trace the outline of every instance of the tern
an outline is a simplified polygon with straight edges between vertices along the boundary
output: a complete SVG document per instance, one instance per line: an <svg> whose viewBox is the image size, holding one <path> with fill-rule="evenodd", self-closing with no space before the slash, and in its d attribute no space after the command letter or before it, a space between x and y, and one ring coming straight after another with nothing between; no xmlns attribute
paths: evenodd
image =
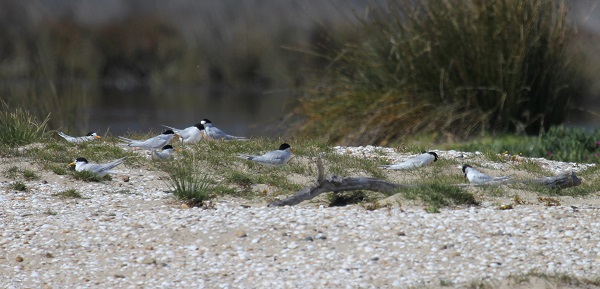
<svg viewBox="0 0 600 289"><path fill-rule="evenodd" d="M196 143L202 140L203 139L204 131L205 127L201 124L199 123L184 129L178 129L176 128L163 125L162 126L167 128L173 130L176 136L179 136L182 142L185 143Z"/></svg>
<svg viewBox="0 0 600 289"><path fill-rule="evenodd" d="M159 151L157 150L153 151L152 156L153 159L162 160L166 160L173 159L174 157L174 153L176 149L172 148L174 147L170 145L166 145Z"/></svg>
<svg viewBox="0 0 600 289"><path fill-rule="evenodd" d="M245 137L232 136L222 131L213 125L210 120L206 119L202 119L201 123L204 127L205 135L206 138L212 140L247 140L247 138Z"/></svg>
<svg viewBox="0 0 600 289"><path fill-rule="evenodd" d="M494 177L491 176L481 172L469 165L465 164L462 168L463 173L466 179L467 178L468 179L470 183L479 184L483 184L491 182L498 182L510 179L508 176Z"/></svg>
<svg viewBox="0 0 600 289"><path fill-rule="evenodd" d="M389 165L384 165L380 167L390 170L408 170L428 165L432 163L437 161L438 155L434 152L427 152L408 159L400 163Z"/></svg>
<svg viewBox="0 0 600 289"><path fill-rule="evenodd" d="M88 141L101 138L96 132L90 132L88 133L84 136L74 137L76 136L70 136L62 132L58 131L58 135L65 139L67 141L71 143L74 143L79 144Z"/></svg>
<svg viewBox="0 0 600 289"><path fill-rule="evenodd" d="M279 149L272 151L266 153L262 155L239 155L238 157L258 163L262 165L268 166L272 167L285 165L289 161L291 157L291 148L289 144L285 143L280 145Z"/></svg>
<svg viewBox="0 0 600 289"><path fill-rule="evenodd" d="M164 146L168 144L175 135L173 130L169 129L159 135L145 140L135 140L119 136L120 140L126 143L127 146L133 147L137 147L142 149L151 150L161 149Z"/></svg>
<svg viewBox="0 0 600 289"><path fill-rule="evenodd" d="M109 173L113 173L109 170L121 164L125 161L125 158L121 158L105 164L99 164L89 163L86 159L82 157L78 157L76 160L69 164L69 166L75 165L75 169L77 172L88 171L93 173L101 177Z"/></svg>

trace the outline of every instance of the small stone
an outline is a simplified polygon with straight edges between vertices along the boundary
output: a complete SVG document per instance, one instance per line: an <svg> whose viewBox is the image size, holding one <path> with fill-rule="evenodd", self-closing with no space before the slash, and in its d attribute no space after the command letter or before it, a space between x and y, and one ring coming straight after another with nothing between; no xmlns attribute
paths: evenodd
<svg viewBox="0 0 600 289"><path fill-rule="evenodd" d="M124 278L126 277L122 274L115 274L114 277L117 278Z"/></svg>
<svg viewBox="0 0 600 289"><path fill-rule="evenodd" d="M18 256L15 258L16 263L17 262L23 262L24 259L22 258L24 257Z"/></svg>
<svg viewBox="0 0 600 289"><path fill-rule="evenodd" d="M181 209L189 209L190 208L187 204L183 203L185 204L181 204Z"/></svg>
<svg viewBox="0 0 600 289"><path fill-rule="evenodd" d="M139 263L144 264L148 264L146 265L152 264L156 264L156 260L153 258L149 257L145 257L140 260L139 259Z"/></svg>
<svg viewBox="0 0 600 289"><path fill-rule="evenodd" d="M144 248L147 250L153 250L154 249L152 245L148 245Z"/></svg>
<svg viewBox="0 0 600 289"><path fill-rule="evenodd" d="M126 175L121 175L120 177L124 182L128 182L130 181L130 177Z"/></svg>
<svg viewBox="0 0 600 289"><path fill-rule="evenodd" d="M402 231L400 231L396 233L398 237L399 236L406 236L406 233Z"/></svg>
<svg viewBox="0 0 600 289"><path fill-rule="evenodd" d="M320 233L316 235L315 238L318 239L324 240L328 238L323 234Z"/></svg>
<svg viewBox="0 0 600 289"><path fill-rule="evenodd" d="M247 237L247 235L244 231L238 230L235 232L235 236L237 237L244 238L242 237Z"/></svg>
<svg viewBox="0 0 600 289"><path fill-rule="evenodd" d="M303 239L306 241L307 241L311 242L314 241L313 237L309 236Z"/></svg>

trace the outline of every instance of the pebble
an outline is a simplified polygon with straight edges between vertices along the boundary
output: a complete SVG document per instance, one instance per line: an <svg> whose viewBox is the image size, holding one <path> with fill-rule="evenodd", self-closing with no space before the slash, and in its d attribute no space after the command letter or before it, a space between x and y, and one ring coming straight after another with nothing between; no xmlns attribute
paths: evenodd
<svg viewBox="0 0 600 289"><path fill-rule="evenodd" d="M475 280L496 280L529 272L553 274L559 273L588 278L600 275L600 208L583 204L574 209L568 206L519 205L510 210L497 210L497 204L489 203L476 207L442 209L440 214L430 214L419 208L406 207L367 211L359 205L331 208L307 204L291 207L246 206L247 199L218 199L210 210L184 206L175 202L156 173L144 171L138 175L137 171L128 183L116 178L113 182L93 183L76 182L79 191L86 197L75 201L61 199L52 195L65 189L67 179L57 177L46 183L26 183L31 190L26 193L13 193L6 182L0 183L0 250L0 288L117 288L239 288L391 288L417 288L440 285L441 280L458 288L468 287ZM333 148L339 153L375 158L388 154L401 158L393 149L369 146L360 148L339 147ZM582 169L588 165L542 161L557 169ZM475 153L449 151L439 152L442 157L476 158ZM123 183L130 193L119 193L114 183Z"/></svg>

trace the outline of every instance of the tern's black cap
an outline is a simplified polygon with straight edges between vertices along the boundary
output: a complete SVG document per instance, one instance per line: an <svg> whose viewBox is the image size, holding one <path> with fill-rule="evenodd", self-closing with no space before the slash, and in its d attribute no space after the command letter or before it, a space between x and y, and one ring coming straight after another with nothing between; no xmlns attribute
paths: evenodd
<svg viewBox="0 0 600 289"><path fill-rule="evenodd" d="M462 168L463 173L467 172L466 171L466 168L471 167L470 165L466 164L464 164Z"/></svg>
<svg viewBox="0 0 600 289"><path fill-rule="evenodd" d="M291 147L290 146L290 145L286 143L282 143L284 144L281 144L278 150L284 150Z"/></svg>
<svg viewBox="0 0 600 289"><path fill-rule="evenodd" d="M434 161L435 163L438 159L438 157L437 153L433 152L427 152L430 154L434 156Z"/></svg>

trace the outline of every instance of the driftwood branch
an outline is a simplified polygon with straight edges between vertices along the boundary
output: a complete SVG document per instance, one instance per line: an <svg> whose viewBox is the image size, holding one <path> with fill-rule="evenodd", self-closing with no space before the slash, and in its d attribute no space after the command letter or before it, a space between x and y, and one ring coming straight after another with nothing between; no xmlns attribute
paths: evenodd
<svg viewBox="0 0 600 289"><path fill-rule="evenodd" d="M330 192L337 192L359 190L367 190L379 192L389 195L397 193L399 189L414 187L418 185L397 184L378 179L361 177L357 178L343 177L332 175L324 177L324 170L321 155L317 160L318 176L317 183L310 186L305 187L293 195L285 199L272 202L267 206L290 206L298 204L303 201L312 199L323 193ZM457 184L455 185L461 187L474 186L484 186L505 184L518 183L544 185L554 189L559 189L577 186L581 184L581 180L572 172L566 172L553 176L536 179L520 181L512 180L507 181L473 185L471 184Z"/></svg>
<svg viewBox="0 0 600 289"><path fill-rule="evenodd" d="M318 174L317 183L322 183L324 180L325 176L323 163L322 159L323 153L321 153L318 155L317 162L317 166Z"/></svg>

